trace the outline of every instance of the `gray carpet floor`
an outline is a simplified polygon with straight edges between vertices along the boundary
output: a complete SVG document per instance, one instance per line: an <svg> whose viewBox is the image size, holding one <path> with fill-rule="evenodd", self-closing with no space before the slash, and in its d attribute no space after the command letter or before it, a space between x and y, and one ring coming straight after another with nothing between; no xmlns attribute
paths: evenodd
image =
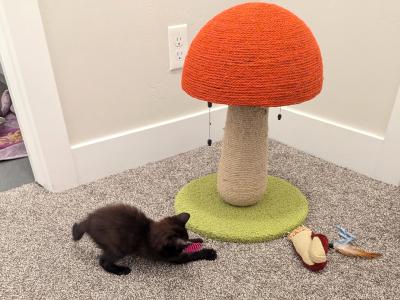
<svg viewBox="0 0 400 300"><path fill-rule="evenodd" d="M261 244L238 244L207 241L208 245L214 247L218 252L219 258L214 262L205 261L179 266L151 262L140 259L128 259L124 262L132 266L132 272L128 276L120 277L104 273L95 260L100 252L86 236L77 244L71 241L70 229L72 224L92 210L109 203L123 202L135 205L155 219L173 213L173 197L182 186L191 180L216 170L219 153L219 145L199 149L97 181L59 194L52 194L35 184L29 184L0 194L0 299L400 299L400 260L399 256L400 234L400 188L384 184L326 162L270 140L270 174L284 178L296 185L308 196L310 204L310 213L306 224L315 230L326 234L331 238L336 238L335 224L341 224L357 235L361 246L385 253L381 259L369 261L344 257L336 253L330 253L327 268L320 274L312 273L305 269L294 254L290 242L285 238Z"/></svg>

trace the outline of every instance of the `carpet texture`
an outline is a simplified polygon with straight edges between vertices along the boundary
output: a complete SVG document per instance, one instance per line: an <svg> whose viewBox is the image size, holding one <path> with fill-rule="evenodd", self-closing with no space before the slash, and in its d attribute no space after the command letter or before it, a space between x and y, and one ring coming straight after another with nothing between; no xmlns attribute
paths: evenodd
<svg viewBox="0 0 400 300"><path fill-rule="evenodd" d="M71 241L71 225L92 210L109 203L122 202L136 205L151 217L158 218L173 213L173 200L179 189L190 181L215 171L219 154L218 145L203 148L117 175L59 194L50 194L34 183L0 194L0 299L397 299L399 294L400 262L399 250L400 238L400 188L381 183L274 142L270 142L270 174L290 181L302 190L309 201L309 213L306 224L315 231L324 233L330 238L336 238L335 224L340 224L358 236L360 245L368 249L384 252L383 258L371 261L353 259L330 253L327 267L321 274L314 274L305 269L294 253L290 241L282 239L256 244L239 244L211 241L206 241L206 245L215 247L219 256L216 261L206 261L180 266L149 262L141 259L129 259L124 261L132 266L132 273L125 277L119 277L108 274L101 270L96 261L99 252L86 236L77 244Z"/></svg>
<svg viewBox="0 0 400 300"><path fill-rule="evenodd" d="M245 207L241 207L233 206L224 202L220 197L217 190L217 174L213 173L195 180L186 185L179 191L175 201L176 213L186 212L190 213L191 217L187 225L189 229L203 236L222 241L248 243L261 242L285 236L291 231L303 223L306 218L308 211L308 204L304 195L295 187L285 180L271 176L268 177L267 191L264 196L256 205Z"/></svg>

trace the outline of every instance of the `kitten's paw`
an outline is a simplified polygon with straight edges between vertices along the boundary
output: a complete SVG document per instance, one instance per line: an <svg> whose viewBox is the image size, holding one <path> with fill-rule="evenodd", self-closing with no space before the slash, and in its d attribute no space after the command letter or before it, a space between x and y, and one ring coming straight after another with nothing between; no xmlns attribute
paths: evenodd
<svg viewBox="0 0 400 300"><path fill-rule="evenodd" d="M212 260L216 260L217 256L217 252L213 249L203 249L204 257L204 259L212 261Z"/></svg>
<svg viewBox="0 0 400 300"><path fill-rule="evenodd" d="M132 270L128 267L119 267L119 268L118 272L114 273L117 275L128 275L131 271Z"/></svg>
<svg viewBox="0 0 400 300"><path fill-rule="evenodd" d="M203 239L199 238L195 238L193 239L189 239L190 242L195 243L203 243L204 242Z"/></svg>

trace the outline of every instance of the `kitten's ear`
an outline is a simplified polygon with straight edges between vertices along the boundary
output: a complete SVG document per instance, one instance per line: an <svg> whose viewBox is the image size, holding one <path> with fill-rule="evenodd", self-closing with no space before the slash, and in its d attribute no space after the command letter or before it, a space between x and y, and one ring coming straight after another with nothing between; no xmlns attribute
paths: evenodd
<svg viewBox="0 0 400 300"><path fill-rule="evenodd" d="M190 214L188 213L181 213L175 216L176 220L177 220L183 225L185 225L188 221L190 217Z"/></svg>

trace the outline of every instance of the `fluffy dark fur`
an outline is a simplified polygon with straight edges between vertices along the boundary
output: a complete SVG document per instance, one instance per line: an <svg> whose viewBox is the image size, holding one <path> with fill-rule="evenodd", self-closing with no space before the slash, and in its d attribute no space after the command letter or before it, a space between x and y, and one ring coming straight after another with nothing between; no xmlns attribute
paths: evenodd
<svg viewBox="0 0 400 300"><path fill-rule="evenodd" d="M184 213L174 216L165 218L160 221L154 221L146 217L145 214L136 208L128 205L119 204L107 206L90 213L86 219L79 223L75 223L72 228L73 241L79 241L86 232L103 251L100 260L100 264L103 269L108 272L119 275L124 275L130 273L130 268L116 265L115 262L128 255L135 255L144 257L155 260L160 260L173 263L185 263L198 260L215 260L217 256L216 251L212 249L203 249L198 252L189 254L183 252L183 249L192 242L202 242L201 239L190 240L185 226L191 215Z"/></svg>

